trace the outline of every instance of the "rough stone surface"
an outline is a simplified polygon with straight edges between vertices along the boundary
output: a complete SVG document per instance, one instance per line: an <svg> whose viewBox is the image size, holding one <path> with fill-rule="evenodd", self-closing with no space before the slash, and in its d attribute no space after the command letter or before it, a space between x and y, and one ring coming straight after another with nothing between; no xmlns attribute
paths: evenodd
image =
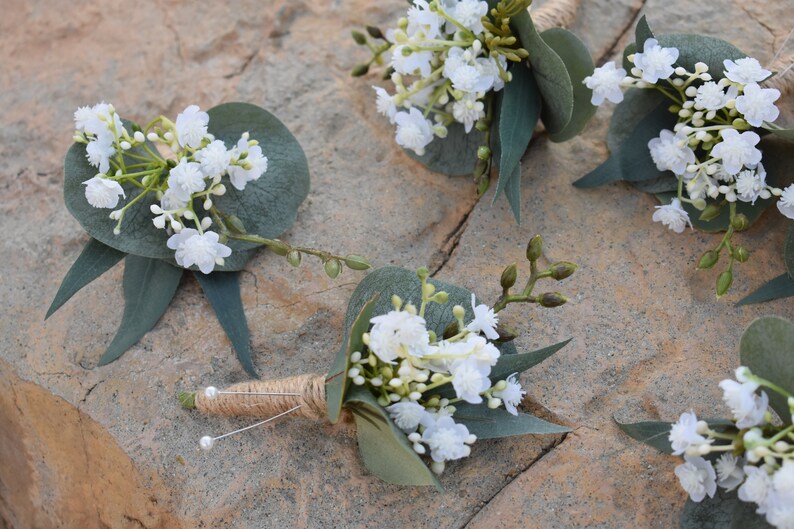
<svg viewBox="0 0 794 529"><path fill-rule="evenodd" d="M168 527L349 527L415 525L439 527L673 527L685 499L672 474L674 460L621 436L612 420L673 419L686 408L705 413L720 409L718 382L736 366L738 336L754 317L771 314L794 318L788 301L736 309L731 304L780 271L781 219L771 211L742 239L754 256L739 270L734 290L720 302L712 297L714 274L694 271L695 260L715 237L693 232L676 235L650 223L653 200L620 185L578 191L569 184L604 159L609 108L601 109L582 137L558 146L540 135L523 161L524 224L516 228L504 200L475 202L473 183L428 172L398 150L386 123L372 109L371 79L350 79L348 70L364 57L349 37L351 27L397 20L404 2L335 1L203 2L53 2L12 0L0 22L0 185L5 199L0 205L5 265L0 284L0 382L0 527ZM195 280L185 279L168 311L152 332L118 361L101 369L95 364L121 319L121 265L87 287L45 323L44 312L87 237L62 206L62 158L70 143L72 109L104 99L113 102L124 116L140 121L161 113L173 116L191 102L206 108L225 101L244 100L269 108L294 132L309 157L313 188L286 240L371 257L375 265L432 266L438 278L474 288L483 299L495 299L502 266L523 260L524 244L533 233L544 234L548 260L576 260L581 271L559 286L573 301L557 311L510 308L504 315L523 333L518 344L524 350L574 336L574 343L523 376L533 402L545 415L575 427L568 436L528 437L477 443L474 458L451 466L444 476L445 493L387 486L368 474L359 460L352 428L293 420L224 441L208 455L197 450L197 438L244 426L244 422L203 417L178 408L178 391L246 379ZM332 282L313 261L296 271L275 255L263 253L250 262L243 276L243 297L259 371L273 377L327 370L338 344L346 302L361 274L348 271ZM770 60L792 24L790 2L607 1L585 1L573 29L587 42L598 62L617 55L643 12L659 33L697 31L723 36L763 62Z"/></svg>

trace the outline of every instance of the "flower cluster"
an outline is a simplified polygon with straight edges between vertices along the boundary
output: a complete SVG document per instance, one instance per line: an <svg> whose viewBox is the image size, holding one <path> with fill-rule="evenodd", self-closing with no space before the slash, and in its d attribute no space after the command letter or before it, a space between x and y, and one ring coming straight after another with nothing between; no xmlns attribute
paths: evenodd
<svg viewBox="0 0 794 529"><path fill-rule="evenodd" d="M736 380L725 379L720 383L725 404L731 409L733 420L727 427L723 424L711 426L704 421L699 421L693 412L683 413L678 422L673 424L669 436L674 455L683 455L685 462L676 468L675 473L693 501L700 502L707 496L714 497L718 486L730 491L738 488L738 499L757 504L757 514L765 515L768 522L776 528L794 528L794 426L776 426L768 407L769 399L767 393L758 389L765 387L781 394L788 399L789 411L794 416L794 396L765 379L753 375L747 367L741 367L736 370ZM711 454L722 454L717 458L706 459Z"/></svg>
<svg viewBox="0 0 794 529"><path fill-rule="evenodd" d="M484 404L491 410L503 405L510 414L517 415L517 407L525 393L514 374L494 383L489 377L500 356L499 350L490 340L500 337L496 330L498 318L493 309L483 304L477 305L473 294L471 300L474 317L469 323L464 322L465 310L458 304L451 309L457 325L440 340L427 326L424 316L426 306L430 303L446 304L449 296L444 292L436 292L435 287L426 281L427 275L420 270L419 276L422 282L422 302L419 309L396 296L392 297L393 311L371 318L372 328L363 336L364 350L351 355L348 375L354 385L363 386L372 391L400 429L404 431L418 454L429 454L432 460L431 468L437 473L443 472L446 461L467 457L476 438L464 424L454 422L455 403ZM445 398L441 393L442 387L452 388Z"/></svg>
<svg viewBox="0 0 794 529"><path fill-rule="evenodd" d="M400 20L397 28L386 31L385 35L376 29L370 32L387 43L371 50L375 53L372 62L383 62L381 55L388 55L394 94L375 86L377 111L396 125L395 141L401 146L422 155L434 137L447 137L447 127L454 123L461 123L468 134L475 126L485 131L490 115L492 102L489 95L502 89L512 76L507 70L508 60L518 62L527 56L526 50L520 49L506 22L510 14L525 9L529 2L518 0L503 1L494 11L494 18L488 18L488 3L480 0L414 0L405 18ZM364 35L353 34L361 43L366 43Z"/></svg>
<svg viewBox="0 0 794 529"><path fill-rule="evenodd" d="M267 169L268 160L257 142L244 133L232 149L208 132L209 116L195 105L190 105L172 121L161 115L143 129L132 123L129 131L111 104L101 103L90 107L81 107L75 113L75 141L86 145L86 157L90 165L97 168L98 174L84 182L86 199L92 207L111 209L110 218L117 222L114 233L119 236L125 214L135 204L153 195L159 203L150 205L154 227L168 231L167 247L175 251L175 262L184 267L196 266L206 275L231 254L231 249L220 242L220 235L208 229L212 226L213 197L226 194L225 177L236 190L244 190L248 182L258 179ZM128 191L132 198L116 210L121 198L127 199Z"/></svg>
<svg viewBox="0 0 794 529"><path fill-rule="evenodd" d="M760 198L780 197L778 207L785 216L794 219L794 185L783 190L766 184L766 173L761 163L762 153L757 147L761 137L753 129L775 121L780 113L774 103L781 95L779 90L758 85L772 74L755 59L749 57L736 60L724 60L724 77L714 79L705 63L696 63L693 73L676 64L680 51L672 47L663 47L653 38L645 40L642 52L635 53L628 58L634 65L629 75L611 62L595 70L584 82L593 92L592 103L598 105L607 100L618 103L623 99L622 89L633 87L657 90L675 102L670 108L679 117L673 130L663 130L648 145L652 159L660 171L672 171L679 180L678 200L658 211L653 218L679 233L689 221L688 213L680 206L683 201L701 210L706 207L706 198L754 203ZM683 187L687 190L688 198L682 196Z"/></svg>

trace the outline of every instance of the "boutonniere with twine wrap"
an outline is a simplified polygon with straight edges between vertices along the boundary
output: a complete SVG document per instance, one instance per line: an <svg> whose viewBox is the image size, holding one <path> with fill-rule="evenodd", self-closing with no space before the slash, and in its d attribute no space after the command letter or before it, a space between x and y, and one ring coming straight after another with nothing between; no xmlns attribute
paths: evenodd
<svg viewBox="0 0 794 529"><path fill-rule="evenodd" d="M254 381L237 384L221 391L214 387L180 395L181 404L205 413L230 417L245 416L265 418L261 422L224 435L202 437L200 447L209 451L218 440L289 414L334 423L346 415L354 418L361 456L367 468L384 481L400 485L441 485L437 477L449 462L469 456L476 440L527 434L565 433L568 429L517 410L525 393L518 376L562 348L568 341L528 353L517 353L512 341L516 336L503 322L500 311L512 303L528 302L554 308L567 302L559 292L533 294L537 282L546 279L563 280L577 269L569 262L557 262L542 270L538 266L543 241L537 235L527 247L531 273L523 289L513 292L518 277L516 264L507 267L501 277L503 293L492 308L478 303L473 293L460 287L429 279L426 267L415 272L392 267L378 269L366 277L354 291L347 310L344 341L328 374L306 374L285 379Z"/></svg>
<svg viewBox="0 0 794 529"><path fill-rule="evenodd" d="M275 116L253 104L227 103L203 112L195 105L189 106L172 121L161 115L144 126L122 119L111 104L102 103L75 111L75 142L66 155L64 189L65 205L91 237L63 281L47 313L47 318L82 288L124 258L124 312L119 330L98 363L102 365L114 361L153 327L168 307L185 270L193 271L248 374L257 375L250 357L249 335L239 289L239 272L260 246L265 246L298 267L303 253L320 257L329 276L335 278L345 266L359 271L370 267L366 260L354 255L342 257L318 249L296 247L275 239L292 224L309 189L309 171L305 155L295 138Z"/></svg>
<svg viewBox="0 0 794 529"><path fill-rule="evenodd" d="M682 529L700 529L704 527L761 528L773 526L778 529L791 529L794 525L794 374L794 324L781 318L767 317L754 321L742 336L740 348L740 366L735 373L736 380L728 379L719 382L724 401L733 416L731 420L699 420L694 411L684 412L676 423L646 422L619 425L627 434L664 452L683 457L684 461L674 471L690 498L681 516Z"/></svg>
<svg viewBox="0 0 794 529"><path fill-rule="evenodd" d="M413 0L405 18L400 19L396 27L383 31L376 27L367 27L368 35L354 30L353 39L372 52L371 60L354 68L353 76L364 76L373 65L387 65L382 79L392 81L388 89L375 86L377 110L395 126L395 140L411 156L432 170L451 175L473 175L480 197L489 188L491 169L499 174L494 200L504 193L518 223L520 219L520 161L528 147L537 123L541 120L552 141L565 141L577 135L596 111L590 101L591 91L581 83L585 75L592 71L593 63L587 48L573 33L561 28L573 21L580 0L551 0L529 15L530 0Z"/></svg>
<svg viewBox="0 0 794 529"><path fill-rule="evenodd" d="M607 140L611 155L605 162L576 182L577 187L593 187L616 181L628 181L641 191L655 194L661 205L656 206L653 221L660 222L678 234L688 227L708 232L726 232L718 244L699 257L698 269L711 269L721 260L728 263L716 279L716 297L724 295L732 285L735 264L747 262L751 252L734 242L734 234L750 227L773 202L787 218L794 218L794 185L789 185L790 147L781 141L794 139L794 131L774 124L780 113L775 103L794 83L791 69L793 56L776 58L768 69L732 45L717 38L699 35L667 35L655 37L643 16L636 28L636 40L625 48L622 69L612 61L593 71L584 82L593 89L593 104L600 104L607 100L618 104L613 115ZM780 297L762 291L744 299L744 303ZM790 295L794 294L794 280L786 284Z"/></svg>

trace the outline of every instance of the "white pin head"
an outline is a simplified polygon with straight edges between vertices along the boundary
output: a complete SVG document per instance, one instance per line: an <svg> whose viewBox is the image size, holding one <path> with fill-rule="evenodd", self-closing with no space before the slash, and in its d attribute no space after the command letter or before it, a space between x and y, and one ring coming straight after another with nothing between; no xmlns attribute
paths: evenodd
<svg viewBox="0 0 794 529"><path fill-rule="evenodd" d="M205 436L200 439L199 444L200 448L203 450L208 451L214 446L215 440L213 437L209 436Z"/></svg>
<svg viewBox="0 0 794 529"><path fill-rule="evenodd" d="M208 386L210 387L205 388L204 393L205 397L209 399L213 399L217 397L218 393L218 389L217 388L213 386Z"/></svg>

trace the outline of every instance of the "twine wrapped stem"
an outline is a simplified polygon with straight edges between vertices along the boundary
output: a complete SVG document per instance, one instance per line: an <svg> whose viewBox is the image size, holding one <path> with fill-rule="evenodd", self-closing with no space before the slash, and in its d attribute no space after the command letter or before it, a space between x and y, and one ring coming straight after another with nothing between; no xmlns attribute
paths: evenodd
<svg viewBox="0 0 794 529"><path fill-rule="evenodd" d="M538 32L542 32L548 29L556 27L568 28L573 22L580 4L582 0L550 0L536 9L530 9L532 20Z"/></svg>

